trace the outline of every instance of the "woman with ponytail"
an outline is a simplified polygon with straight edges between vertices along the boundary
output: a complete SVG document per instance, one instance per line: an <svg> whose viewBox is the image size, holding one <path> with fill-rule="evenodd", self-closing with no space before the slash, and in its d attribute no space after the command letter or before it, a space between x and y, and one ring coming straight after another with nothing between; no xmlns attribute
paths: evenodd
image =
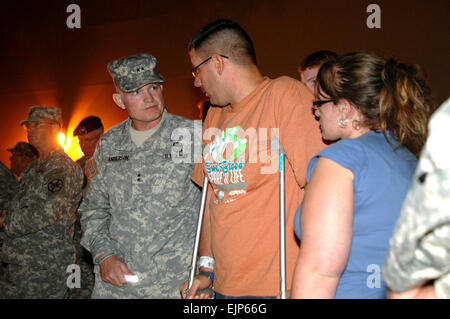
<svg viewBox="0 0 450 319"><path fill-rule="evenodd" d="M419 155L427 136L427 122L433 110L428 88L425 84L418 67L400 63L393 59L386 60L374 54L361 52L346 54L324 64L318 73L315 106L315 114L319 118L323 139L336 142L316 155L309 164L307 172L308 183L302 204L297 211L295 222L296 235L301 239L301 247L294 275L291 298L386 298L386 288L381 272L395 224L399 216L404 199L410 186Z"/></svg>

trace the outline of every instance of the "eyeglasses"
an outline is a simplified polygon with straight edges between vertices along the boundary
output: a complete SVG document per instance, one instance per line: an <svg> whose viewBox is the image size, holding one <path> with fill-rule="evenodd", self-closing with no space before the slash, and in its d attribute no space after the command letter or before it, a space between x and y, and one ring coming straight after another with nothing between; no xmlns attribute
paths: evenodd
<svg viewBox="0 0 450 319"><path fill-rule="evenodd" d="M319 108L324 104L331 102L336 103L336 99L330 99L326 100L316 100L312 102L313 106L317 106Z"/></svg>
<svg viewBox="0 0 450 319"><path fill-rule="evenodd" d="M24 125L26 129L31 129L40 128L47 125L51 125L56 124L56 122L50 121L40 120L42 121L34 121L25 123Z"/></svg>
<svg viewBox="0 0 450 319"><path fill-rule="evenodd" d="M210 56L202 62L193 68L192 67L191 72L194 78L198 77L199 71L200 66L201 66L207 62L213 57L211 56ZM224 58L229 59L229 57L224 55L219 55Z"/></svg>

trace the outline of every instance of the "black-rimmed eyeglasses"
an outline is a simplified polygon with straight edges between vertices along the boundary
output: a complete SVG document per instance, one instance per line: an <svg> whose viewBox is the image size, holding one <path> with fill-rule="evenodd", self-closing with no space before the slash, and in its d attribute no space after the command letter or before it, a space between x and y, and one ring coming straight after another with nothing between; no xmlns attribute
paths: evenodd
<svg viewBox="0 0 450 319"><path fill-rule="evenodd" d="M209 57L193 68L192 67L191 72L194 78L198 77L199 71L200 66L201 66L210 60L211 60L212 56ZM229 57L224 55L219 55L224 58L229 59Z"/></svg>
<svg viewBox="0 0 450 319"><path fill-rule="evenodd" d="M326 100L316 100L312 102L313 106L317 106L319 108L324 104L331 102L336 103L336 99L330 99Z"/></svg>

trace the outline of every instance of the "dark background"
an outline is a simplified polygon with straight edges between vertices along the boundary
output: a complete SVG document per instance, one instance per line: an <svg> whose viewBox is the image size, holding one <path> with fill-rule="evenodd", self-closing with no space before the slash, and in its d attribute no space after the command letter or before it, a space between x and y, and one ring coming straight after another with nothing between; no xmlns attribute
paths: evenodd
<svg viewBox="0 0 450 319"><path fill-rule="evenodd" d="M57 106L63 109L64 133L71 132L81 119L89 115L99 115L107 129L125 119L127 114L115 106L111 98L114 88L106 68L107 62L126 55L145 52L154 55L158 60L158 70L166 79L164 90L168 111L193 119L199 118L197 104L206 99L198 88L194 88L187 51L188 43L201 27L217 18L230 18L241 24L251 36L255 44L259 67L263 74L273 78L282 75L298 78L297 68L300 62L307 54L320 49L328 49L341 53L360 50L372 51L388 57L393 56L410 63L417 63L424 68L438 105L448 97L449 52L450 2L446 0L411 1L403 0L349 0L345 1L331 0L275 0L230 0L226 1L200 0L186 1L154 0L41 0L1 4L0 94L1 98L0 115L3 124L0 131L0 160L9 166L10 153L6 150L20 140L26 141L26 132L18 123L27 117L29 107L33 105ZM71 2L81 6L81 29L69 29L65 23L69 15L65 9ZM366 6L376 2L381 8L381 29L368 29Z"/></svg>

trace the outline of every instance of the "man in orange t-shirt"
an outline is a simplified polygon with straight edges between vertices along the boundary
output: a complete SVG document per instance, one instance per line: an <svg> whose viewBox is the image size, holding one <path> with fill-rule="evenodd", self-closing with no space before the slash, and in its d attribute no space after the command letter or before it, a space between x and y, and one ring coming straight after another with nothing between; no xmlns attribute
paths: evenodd
<svg viewBox="0 0 450 319"><path fill-rule="evenodd" d="M199 250L201 274L196 276L188 295L184 294L187 282L180 287L183 298L193 298L198 290L211 287L212 271L214 275L214 289L217 298L276 297L280 295L279 236L279 194L278 153L272 148L274 139L278 141L287 158L285 167L286 211L286 283L289 291L299 246L295 238L293 221L295 212L302 200L306 169L309 160L324 147L318 124L311 111L313 96L305 86L298 81L285 76L273 80L263 76L258 69L252 41L245 31L237 24L229 20L218 20L204 27L190 43L189 54L193 67L194 85L202 89L209 98L212 105L203 125L203 140L204 150L201 162L197 163L191 179L201 187L206 173L208 178L208 192ZM207 296L201 293L200 298Z"/></svg>

